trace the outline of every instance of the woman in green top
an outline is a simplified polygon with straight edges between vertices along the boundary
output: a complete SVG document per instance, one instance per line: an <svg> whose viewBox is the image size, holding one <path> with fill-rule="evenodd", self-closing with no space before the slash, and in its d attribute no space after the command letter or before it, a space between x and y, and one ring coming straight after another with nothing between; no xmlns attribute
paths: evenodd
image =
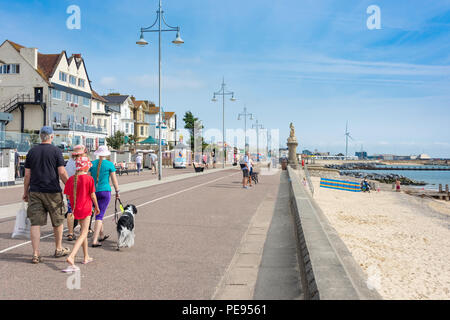
<svg viewBox="0 0 450 320"><path fill-rule="evenodd" d="M118 183L115 171L116 171L114 164L106 159L111 153L105 145L99 147L97 151L94 154L100 158L93 161L89 172L94 179L96 194L100 212L96 217L92 246L93 247L98 247L102 245L99 242L106 240L110 235L104 235L103 226L103 218L111 199L111 194L110 177L114 186L116 194L116 199L119 198L119 190Z"/></svg>

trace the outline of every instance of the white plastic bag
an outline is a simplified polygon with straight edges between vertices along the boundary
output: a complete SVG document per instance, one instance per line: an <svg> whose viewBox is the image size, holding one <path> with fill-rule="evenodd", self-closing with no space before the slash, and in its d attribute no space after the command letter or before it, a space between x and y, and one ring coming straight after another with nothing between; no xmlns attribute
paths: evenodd
<svg viewBox="0 0 450 320"><path fill-rule="evenodd" d="M14 230L12 234L12 238L21 238L30 239L30 232L31 224L29 219L27 216L27 211L25 202L22 202L22 206L21 207L17 213L16 218Z"/></svg>

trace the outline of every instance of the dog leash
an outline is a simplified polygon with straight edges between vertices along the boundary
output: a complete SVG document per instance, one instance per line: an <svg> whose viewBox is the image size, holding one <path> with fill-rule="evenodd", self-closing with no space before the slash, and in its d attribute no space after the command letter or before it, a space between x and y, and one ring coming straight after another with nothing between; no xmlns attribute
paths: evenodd
<svg viewBox="0 0 450 320"><path fill-rule="evenodd" d="M118 222L118 213L117 204L119 203L120 212L122 213L124 212L124 208L122 203L120 199L121 198L116 198L115 203L115 208L114 219L117 226Z"/></svg>

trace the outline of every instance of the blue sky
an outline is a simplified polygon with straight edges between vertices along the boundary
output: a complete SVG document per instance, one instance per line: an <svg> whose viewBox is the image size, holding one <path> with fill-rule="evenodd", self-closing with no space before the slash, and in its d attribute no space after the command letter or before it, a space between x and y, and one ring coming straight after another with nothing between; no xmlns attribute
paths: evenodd
<svg viewBox="0 0 450 320"><path fill-rule="evenodd" d="M401 0L344 1L318 0L232 0L222 1L210 0L168 1L163 2L167 23L181 26L181 35L185 42L180 48L172 45L173 33L163 34L163 104L167 111L176 111L180 120L185 111L190 110L202 120L207 128L222 128L221 103L211 103L212 92L218 90L223 76L230 90L236 92L237 102L226 102L226 127L231 128L244 127L237 119L245 104L266 128L280 129L280 141L283 145L289 134L289 123L294 122L300 150L305 149L335 152L345 152L345 124L348 119L350 132L356 141L350 141L350 152L359 151L362 147L371 154L376 153L416 154L425 152L434 157L450 157L450 0L431 1ZM157 34L145 34L151 45L144 48L135 45L141 27L154 22L158 0L51 1L0 0L0 40L9 39L26 46L37 47L42 54L64 51L83 54L94 89L103 95L112 89L154 101L158 99L157 74ZM66 25L66 8L73 3L81 8L81 30L67 30ZM381 8L381 30L368 30L366 8L373 3Z"/></svg>

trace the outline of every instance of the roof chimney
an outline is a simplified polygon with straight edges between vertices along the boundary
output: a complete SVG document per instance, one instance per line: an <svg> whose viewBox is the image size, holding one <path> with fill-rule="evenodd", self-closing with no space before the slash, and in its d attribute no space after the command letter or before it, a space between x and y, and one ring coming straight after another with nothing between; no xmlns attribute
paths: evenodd
<svg viewBox="0 0 450 320"><path fill-rule="evenodd" d="M72 55L75 59L76 62L79 63L81 62L81 54L72 54Z"/></svg>
<svg viewBox="0 0 450 320"><path fill-rule="evenodd" d="M33 67L35 69L37 69L38 65L38 49L36 48L26 48L24 47L20 49L20 53L26 61L30 63Z"/></svg>

